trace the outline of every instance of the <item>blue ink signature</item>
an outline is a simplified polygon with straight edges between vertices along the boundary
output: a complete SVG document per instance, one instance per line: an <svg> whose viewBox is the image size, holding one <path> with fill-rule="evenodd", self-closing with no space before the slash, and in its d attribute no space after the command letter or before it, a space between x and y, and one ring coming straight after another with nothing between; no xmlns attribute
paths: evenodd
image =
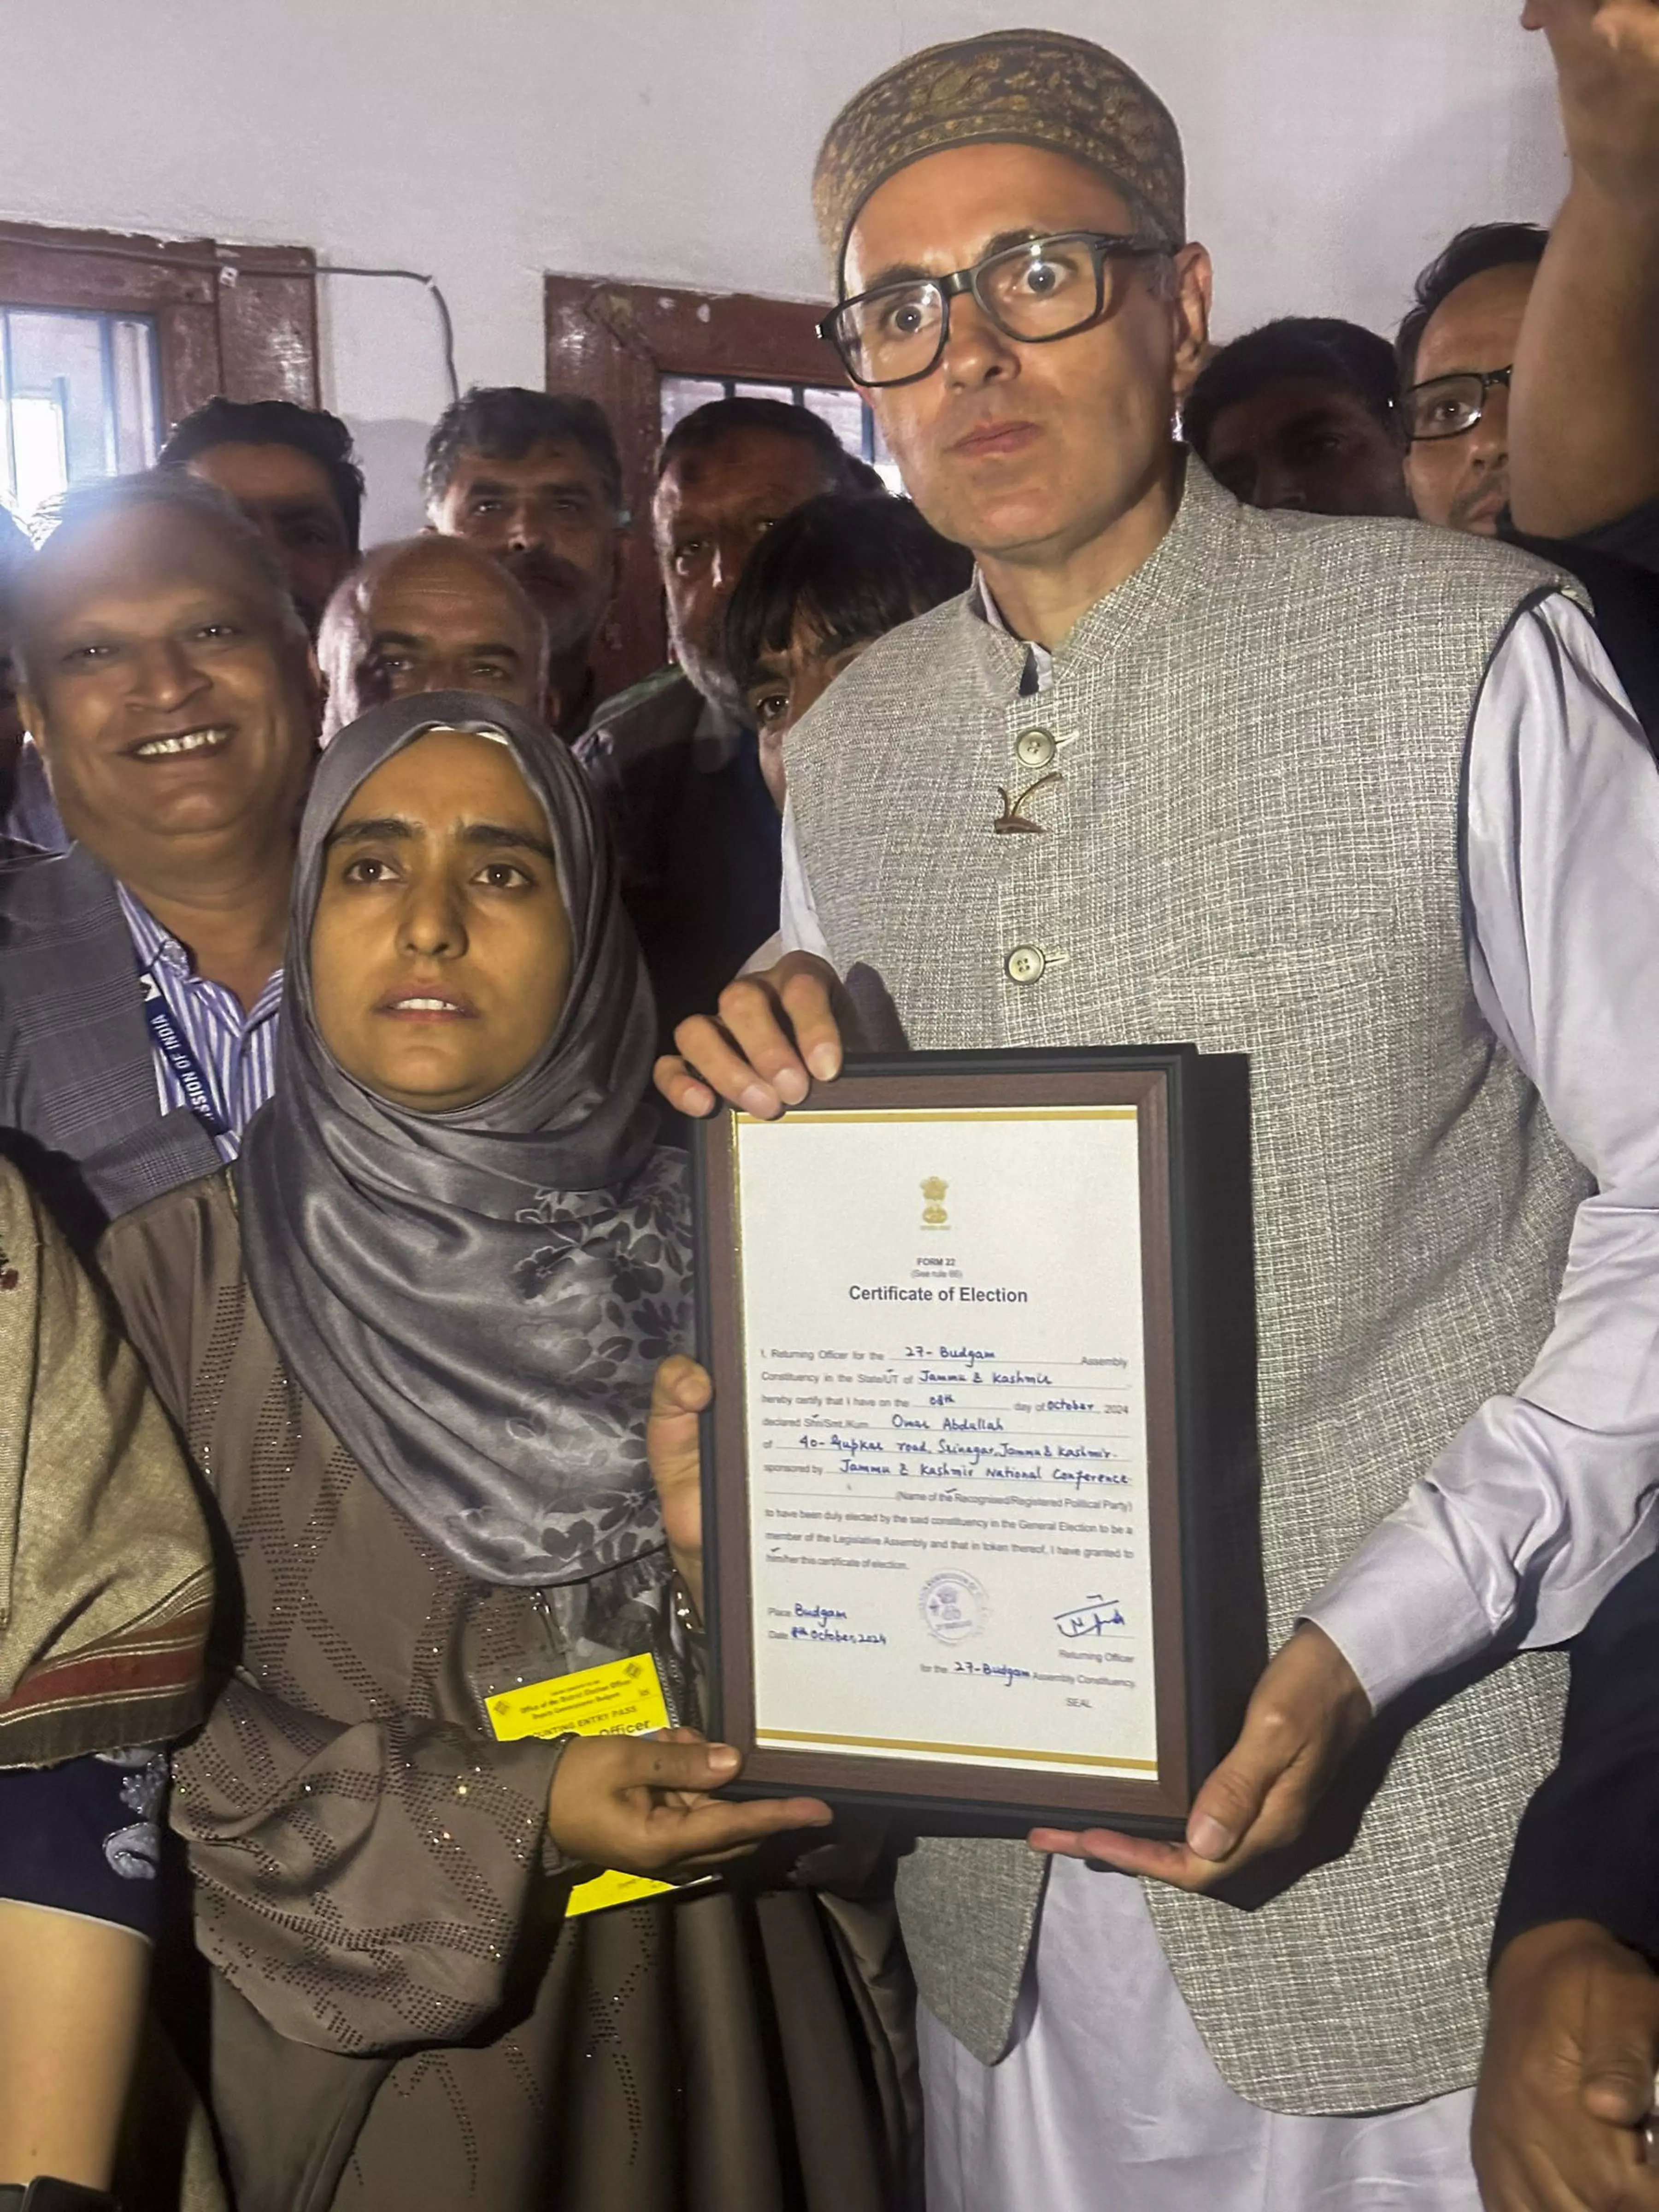
<svg viewBox="0 0 1659 2212"><path fill-rule="evenodd" d="M1055 1625L1065 1637L1074 1638L1103 1635L1108 1629L1126 1626L1125 1615L1116 1598L1106 1599L1097 1594L1091 1594L1079 1607L1062 1613L1054 1617Z"/></svg>

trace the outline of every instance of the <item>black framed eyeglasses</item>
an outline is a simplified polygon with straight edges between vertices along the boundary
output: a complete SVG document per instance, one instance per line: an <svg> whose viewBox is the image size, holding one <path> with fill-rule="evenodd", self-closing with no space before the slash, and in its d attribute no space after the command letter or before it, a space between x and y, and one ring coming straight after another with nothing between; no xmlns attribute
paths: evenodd
<svg viewBox="0 0 1659 2212"><path fill-rule="evenodd" d="M975 264L946 276L894 281L844 301L817 325L817 335L835 346L852 380L865 387L887 387L913 382L930 374L943 356L949 337L951 302L956 295L969 292L991 324L1006 337L1024 343L1043 343L1070 337L1107 318L1119 304L1127 272L1137 261L1168 256L1177 249L1164 241L1145 237L1079 230L1043 235L991 253Z"/></svg>
<svg viewBox="0 0 1659 2212"><path fill-rule="evenodd" d="M1486 410L1487 392L1494 388L1510 388L1514 368L1510 366L1489 373L1460 372L1427 380L1407 389L1398 402L1407 433L1412 442L1430 441L1464 435L1480 422Z"/></svg>

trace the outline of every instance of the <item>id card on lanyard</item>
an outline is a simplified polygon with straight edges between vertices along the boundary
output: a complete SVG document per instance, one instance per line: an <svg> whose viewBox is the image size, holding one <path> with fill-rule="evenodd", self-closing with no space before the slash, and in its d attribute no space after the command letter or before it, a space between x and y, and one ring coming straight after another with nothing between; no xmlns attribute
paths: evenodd
<svg viewBox="0 0 1659 2212"><path fill-rule="evenodd" d="M179 1030L155 974L153 962L139 970L139 986L145 1018L154 1045L172 1072L189 1109L215 1138L229 1133L230 1125L214 1103L210 1086L197 1057Z"/></svg>

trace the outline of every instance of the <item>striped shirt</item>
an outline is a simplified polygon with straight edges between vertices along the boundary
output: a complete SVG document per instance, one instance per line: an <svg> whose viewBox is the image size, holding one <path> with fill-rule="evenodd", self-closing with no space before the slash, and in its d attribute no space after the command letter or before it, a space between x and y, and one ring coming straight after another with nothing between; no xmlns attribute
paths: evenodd
<svg viewBox="0 0 1659 2212"><path fill-rule="evenodd" d="M163 929L124 885L116 887L134 946L140 977L148 1000L153 992L170 1022L174 1049L166 1050L151 1021L151 1045L159 1100L163 1114L185 1107L199 1112L225 1161L235 1159L247 1121L270 1096L283 972L279 969L270 977L251 1012L246 1012L230 988L195 973L185 946Z"/></svg>

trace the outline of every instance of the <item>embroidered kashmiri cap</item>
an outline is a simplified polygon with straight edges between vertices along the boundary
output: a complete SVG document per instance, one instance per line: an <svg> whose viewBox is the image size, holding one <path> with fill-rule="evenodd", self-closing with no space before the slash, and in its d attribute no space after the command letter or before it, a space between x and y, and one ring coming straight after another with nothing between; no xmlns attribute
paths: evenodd
<svg viewBox="0 0 1659 2212"><path fill-rule="evenodd" d="M979 143L1020 143L1063 154L1100 171L1127 202L1133 222L1174 247L1185 240L1185 174L1179 133L1169 110L1139 76L1115 55L1087 40L1046 30L1015 28L933 46L905 58L854 95L830 127L818 157L812 184L816 219L826 255L839 281L848 234L860 208L880 185L908 164L945 149Z"/></svg>

